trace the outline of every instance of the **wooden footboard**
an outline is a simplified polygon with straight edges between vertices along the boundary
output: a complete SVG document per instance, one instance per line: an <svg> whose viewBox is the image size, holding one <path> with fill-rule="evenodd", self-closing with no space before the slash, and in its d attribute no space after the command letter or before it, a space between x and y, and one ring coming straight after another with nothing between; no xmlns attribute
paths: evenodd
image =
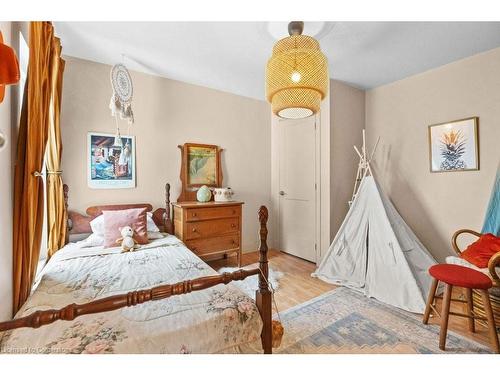
<svg viewBox="0 0 500 375"><path fill-rule="evenodd" d="M260 234L260 250L259 268L246 270L242 269L229 273L224 273L220 275L202 277L173 284L167 284L147 289L130 292L95 300L91 302L82 304L71 304L59 309L54 309L37 311L27 316L4 322L0 322L0 332L23 327L37 328L41 326L50 324L58 320L65 320L70 321L82 315L99 313L116 310L124 307L133 306L155 300L167 298L171 296L184 294L213 287L219 284L227 284L232 281L241 280L253 275L259 275L259 288L256 293L256 304L263 321L263 328L261 336L263 350L266 354L272 352L272 295L267 283L268 275L267 242L267 228L268 210L264 205L259 208Z"/></svg>

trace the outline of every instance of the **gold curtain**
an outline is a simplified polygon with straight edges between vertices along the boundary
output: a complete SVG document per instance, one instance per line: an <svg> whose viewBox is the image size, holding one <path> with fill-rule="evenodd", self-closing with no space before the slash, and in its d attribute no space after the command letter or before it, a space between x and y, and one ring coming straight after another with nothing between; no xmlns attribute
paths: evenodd
<svg viewBox="0 0 500 375"><path fill-rule="evenodd" d="M47 180L47 217L48 239L48 257L50 257L58 250L64 246L66 238L67 214L65 205L61 172L61 166L62 146L60 124L60 115L63 75L65 62L61 57L61 46L59 38L54 38L54 52L52 56L52 90L50 112L50 118L46 156Z"/></svg>
<svg viewBox="0 0 500 375"><path fill-rule="evenodd" d="M54 30L51 22L31 22L29 36L29 54L28 73L23 101L18 138L17 153L14 180L14 193L13 268L13 308L15 314L29 296L38 264L43 222L43 179L34 174L42 170L45 150L49 130L50 110L53 80L53 55L58 50L54 48Z"/></svg>

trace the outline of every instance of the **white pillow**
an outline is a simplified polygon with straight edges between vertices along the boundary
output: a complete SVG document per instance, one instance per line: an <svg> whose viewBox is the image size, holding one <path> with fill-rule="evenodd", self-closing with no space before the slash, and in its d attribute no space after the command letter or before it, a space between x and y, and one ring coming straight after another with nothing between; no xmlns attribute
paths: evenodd
<svg viewBox="0 0 500 375"><path fill-rule="evenodd" d="M104 236L104 218L102 214L91 221L90 222L90 226L92 230L93 233L102 236ZM147 231L150 232L160 232L159 228L157 227L152 218L152 216L153 216L151 212L147 212Z"/></svg>
<svg viewBox="0 0 500 375"><path fill-rule="evenodd" d="M91 221L90 222L90 226L92 230L93 234L104 236L104 218L102 214Z"/></svg>
<svg viewBox="0 0 500 375"><path fill-rule="evenodd" d="M153 220L153 215L151 212L147 212L147 231L150 232L160 232L159 228L157 226Z"/></svg>
<svg viewBox="0 0 500 375"><path fill-rule="evenodd" d="M489 270L486 266L486 268L480 268L471 263L464 259L456 256L449 256L445 258L445 262L448 264L453 264L462 266L476 270L481 272L487 275L488 276L490 275ZM495 269L498 275L500 272L500 267L496 267Z"/></svg>
<svg viewBox="0 0 500 375"><path fill-rule="evenodd" d="M80 248L90 247L103 246L104 244L104 237L105 236L94 233L93 233L85 239L80 241L76 242L76 246Z"/></svg>
<svg viewBox="0 0 500 375"><path fill-rule="evenodd" d="M152 232L148 231L147 234L148 239L151 240L159 239L164 238L164 235L162 233L158 232Z"/></svg>

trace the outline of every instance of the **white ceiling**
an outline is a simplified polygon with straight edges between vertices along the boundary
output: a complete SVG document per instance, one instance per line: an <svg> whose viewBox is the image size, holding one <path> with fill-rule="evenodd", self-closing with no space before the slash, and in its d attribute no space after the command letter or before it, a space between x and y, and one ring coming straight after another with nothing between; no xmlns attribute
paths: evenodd
<svg viewBox="0 0 500 375"><path fill-rule="evenodd" d="M264 78L265 66L275 40L269 33L277 28L267 22L55 22L56 32L62 40L64 54L111 65L123 61L128 68L258 99L264 99ZM373 88L500 46L500 22L326 22L324 28L318 35L322 49L329 61L330 77L364 89ZM318 29L317 23L309 28ZM307 34L308 22L303 33Z"/></svg>

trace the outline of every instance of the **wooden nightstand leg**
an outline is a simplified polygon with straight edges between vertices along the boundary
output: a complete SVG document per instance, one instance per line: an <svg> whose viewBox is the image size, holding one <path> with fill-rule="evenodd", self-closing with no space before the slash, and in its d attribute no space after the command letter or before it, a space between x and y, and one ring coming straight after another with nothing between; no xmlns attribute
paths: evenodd
<svg viewBox="0 0 500 375"><path fill-rule="evenodd" d="M241 249L240 249L237 254L238 269L239 268L241 268Z"/></svg>

